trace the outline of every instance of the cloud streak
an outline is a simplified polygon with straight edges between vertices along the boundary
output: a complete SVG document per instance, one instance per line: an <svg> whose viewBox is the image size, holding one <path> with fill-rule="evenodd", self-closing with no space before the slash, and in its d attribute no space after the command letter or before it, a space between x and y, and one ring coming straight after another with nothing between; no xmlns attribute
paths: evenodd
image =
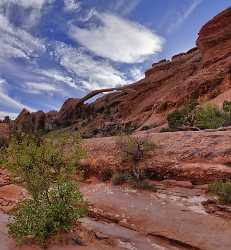
<svg viewBox="0 0 231 250"><path fill-rule="evenodd" d="M24 108L27 108L28 110L32 110L31 108L17 101L8 95L7 90L8 83L7 82L5 79L0 78L0 109L6 108L9 109L17 111L19 111Z"/></svg>
<svg viewBox="0 0 231 250"><path fill-rule="evenodd" d="M202 4L203 0L191 0L189 6L188 4L186 8L180 9L178 10L173 13L172 13L168 16L167 17L168 21L169 25L168 23L167 33L171 33L181 25L193 12L197 9L200 4Z"/></svg>
<svg viewBox="0 0 231 250"><path fill-rule="evenodd" d="M0 41L0 59L3 58L3 59L12 58L21 58L28 59L32 56L36 56L37 53L40 53L45 51L45 47L41 40L32 36L32 35L22 29L14 27L9 21L6 17L0 14L0 34L1 32Z"/></svg>
<svg viewBox="0 0 231 250"><path fill-rule="evenodd" d="M56 46L56 57L58 61L69 73L74 75L79 81L85 89L90 90L115 86L118 85L125 84L126 82L124 74L114 68L111 64L104 60L96 60L82 49L76 49L61 43Z"/></svg>

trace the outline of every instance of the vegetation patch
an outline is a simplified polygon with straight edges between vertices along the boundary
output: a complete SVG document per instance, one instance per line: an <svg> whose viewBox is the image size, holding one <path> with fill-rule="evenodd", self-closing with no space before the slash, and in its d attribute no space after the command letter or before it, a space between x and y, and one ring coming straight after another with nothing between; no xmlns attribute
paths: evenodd
<svg viewBox="0 0 231 250"><path fill-rule="evenodd" d="M77 134L71 141L64 136L55 141L53 140L44 140L38 137L18 136L12 139L9 146L5 151L5 163L13 174L21 179L29 192L30 198L25 200L19 204L16 208L8 226L10 235L15 238L18 242L22 242L29 237L34 239L40 243L44 242L49 236L60 231L68 231L74 223L81 217L85 215L87 211L87 206L78 188L78 184L72 179L72 175L76 170L84 154L84 151L81 145L81 140Z"/></svg>
<svg viewBox="0 0 231 250"><path fill-rule="evenodd" d="M0 135L0 149L2 149L8 146L8 141L6 137Z"/></svg>
<svg viewBox="0 0 231 250"><path fill-rule="evenodd" d="M183 109L179 110L177 110L169 114L168 114L167 118L169 127L171 129L175 129L184 125L187 126L193 126L195 114L195 109L197 105L197 102L195 101L191 101L190 103L186 105Z"/></svg>
<svg viewBox="0 0 231 250"><path fill-rule="evenodd" d="M198 108L197 112L196 110L195 119L195 124L198 128L203 129L215 129L224 126L225 122L226 121L224 112L220 110L219 109L216 105L210 104L205 104Z"/></svg>
<svg viewBox="0 0 231 250"><path fill-rule="evenodd" d="M209 191L212 193L216 194L219 198L220 202L227 204L231 204L231 182L227 182L217 181L209 185Z"/></svg>
<svg viewBox="0 0 231 250"><path fill-rule="evenodd" d="M100 180L104 182L108 181L112 178L113 174L113 171L110 169L103 169L100 173Z"/></svg>
<svg viewBox="0 0 231 250"><path fill-rule="evenodd" d="M126 182L127 180L126 175L123 175L125 174L121 172L117 172L113 174L112 179L112 184L115 185L120 185Z"/></svg>
<svg viewBox="0 0 231 250"><path fill-rule="evenodd" d="M209 103L204 104L199 107L195 101L187 105L181 110L177 110L167 115L167 117L169 128L168 130L165 129L160 132L169 132L176 131L183 127L188 127L202 129L216 129L221 127L230 126L231 124L231 102L225 101L223 104L223 109L219 109L219 107L213 104Z"/></svg>
<svg viewBox="0 0 231 250"><path fill-rule="evenodd" d="M121 160L129 165L131 165L131 170L126 172L118 173L114 174L112 178L112 183L116 185L118 185L128 181L129 182L133 184L133 186L140 187L140 188L145 186L143 182L144 182L145 178L146 178L143 170L141 169L140 164L148 155L151 152L156 148L156 145L151 141L147 138L141 138L133 136L127 135L125 136L120 136L117 142L117 146L119 150L120 154Z"/></svg>

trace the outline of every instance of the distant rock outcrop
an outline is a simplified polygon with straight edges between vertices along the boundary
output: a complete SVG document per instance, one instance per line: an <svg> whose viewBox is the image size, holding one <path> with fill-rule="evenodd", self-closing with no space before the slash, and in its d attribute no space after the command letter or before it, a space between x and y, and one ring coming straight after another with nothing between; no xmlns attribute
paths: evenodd
<svg viewBox="0 0 231 250"><path fill-rule="evenodd" d="M90 104L85 104L86 99L67 99L58 113L49 113L45 114L42 112L30 113L24 109L15 122L17 129L23 129L36 131L40 129L53 129L73 125L85 133L92 132L89 134L100 134L101 128L105 128L106 123L131 124L135 128L145 126L152 126L157 130L166 123L166 117L168 113L181 106L193 99L201 103L208 101L212 101L220 105L226 99L231 99L231 8L228 8L203 26L196 42L197 46L187 52L173 56L171 60L163 60L153 64L151 69L147 70L145 74L145 78L133 84L124 87L118 91L107 94ZM101 92L94 91L93 96ZM91 93L86 97L92 97Z"/></svg>

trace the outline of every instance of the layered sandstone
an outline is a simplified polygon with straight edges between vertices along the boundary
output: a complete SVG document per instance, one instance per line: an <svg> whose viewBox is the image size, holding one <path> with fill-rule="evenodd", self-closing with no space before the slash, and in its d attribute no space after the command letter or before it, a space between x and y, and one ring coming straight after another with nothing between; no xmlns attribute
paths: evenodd
<svg viewBox="0 0 231 250"><path fill-rule="evenodd" d="M16 120L16 128L29 127L34 131L49 128L50 130L71 125L75 125L80 131L89 132L94 135L99 134L103 127L107 131L106 124L110 123L125 124L131 124L136 128L141 128L146 125L159 128L166 123L166 117L168 113L193 99L202 103L206 101L212 101L220 105L227 99L231 99L231 24L231 8L228 8L203 26L196 42L197 46L185 53L173 56L171 60L163 60L153 64L151 69L147 70L145 74L145 78L133 84L124 87L121 91L108 94L98 99L94 102L90 104L83 104L83 102L73 98L67 100L62 107L59 112L51 116L40 112L29 114L24 110Z"/></svg>
<svg viewBox="0 0 231 250"><path fill-rule="evenodd" d="M166 179L187 180L201 184L208 183L218 179L226 180L231 178L231 170L230 166L231 160L231 148L230 144L231 136L230 131L204 132L183 131L181 132L159 133L146 132L144 133L139 132L135 136L150 140L157 146L153 151L149 153L149 156L140 163L140 167L144 169L148 172L155 178L163 180ZM121 154L117 145L118 138L114 137L109 137L105 138L93 138L85 141L86 147L88 151L88 159L83 162L84 166L89 168L91 173L100 176L102 171L106 169L112 169L114 172L132 168L131 167L128 162L123 162L121 159Z"/></svg>

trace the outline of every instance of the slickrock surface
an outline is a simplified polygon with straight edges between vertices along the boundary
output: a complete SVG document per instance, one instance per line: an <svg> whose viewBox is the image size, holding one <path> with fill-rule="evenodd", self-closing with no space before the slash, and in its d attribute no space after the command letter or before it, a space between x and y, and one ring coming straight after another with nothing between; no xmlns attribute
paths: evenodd
<svg viewBox="0 0 231 250"><path fill-rule="evenodd" d="M174 243L181 249L180 246L184 249L223 250L229 250L231 245L231 240L230 236L231 228L231 222L224 219L206 214L201 205L201 202L207 199L203 195L191 196L186 196L186 198L182 198L176 195L165 194L135 191L131 189L127 189L122 187L112 187L105 184L94 184L83 187L82 191L87 199L96 207L94 211L97 217L112 220L124 226L131 227L135 230L141 232L145 235L152 236ZM166 249L172 249L167 247Z"/></svg>
<svg viewBox="0 0 231 250"><path fill-rule="evenodd" d="M197 183L207 183L217 179L231 179L231 169L230 165L231 159L231 147L230 143L231 139L231 131L209 132L194 132L186 131L188 132L155 133L147 132L142 134L138 133L137 136L143 137L154 142L157 146L141 164L140 166L151 171L162 179L167 179L171 178L179 180L188 180ZM117 137L108 137L106 138L99 138L89 139L85 141L86 146L88 150L88 160L83 163L89 167L98 176L102 170L106 168L117 169L125 169L129 167L127 163L123 163L121 160L120 154L116 145Z"/></svg>

